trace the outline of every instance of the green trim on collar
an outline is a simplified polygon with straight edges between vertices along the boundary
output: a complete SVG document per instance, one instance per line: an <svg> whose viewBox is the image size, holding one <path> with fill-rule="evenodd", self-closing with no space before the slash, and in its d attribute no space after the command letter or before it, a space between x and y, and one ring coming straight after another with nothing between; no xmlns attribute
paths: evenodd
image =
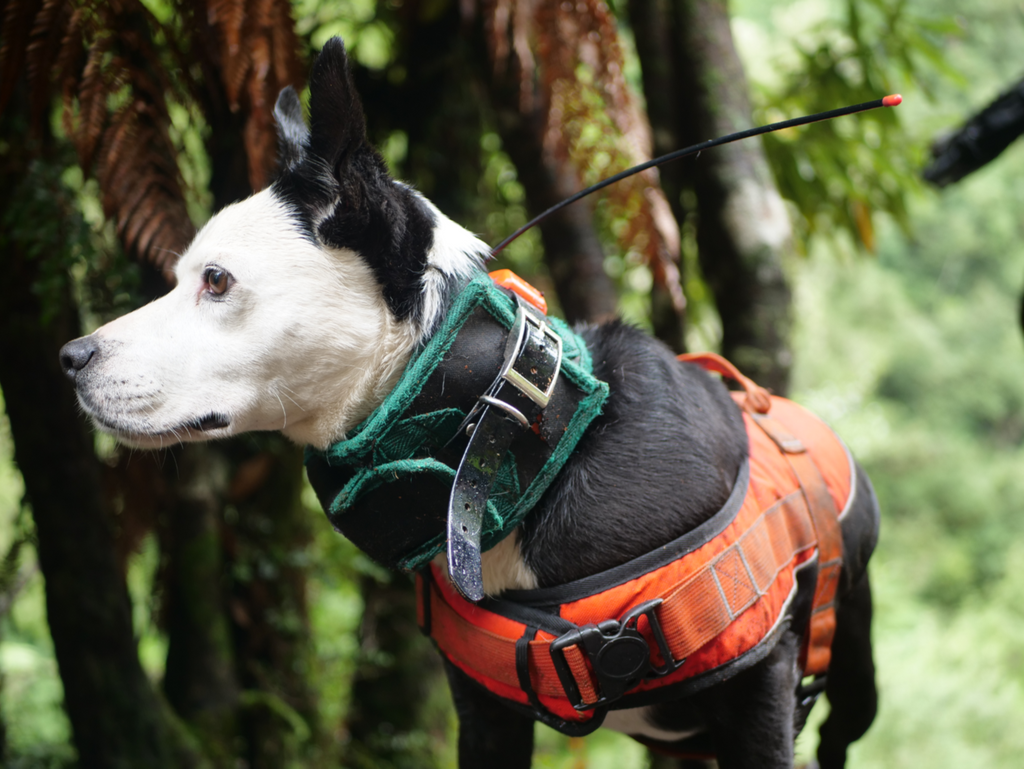
<svg viewBox="0 0 1024 769"><path fill-rule="evenodd" d="M345 438L322 451L307 446L306 458L321 457L327 464L352 475L332 500L320 499L330 520L336 521L347 515L370 515L370 511L356 509L362 499L373 490L397 478L427 474L436 476L449 486L454 482L456 469L432 457L432 450L449 442L466 415L457 407L419 414L407 413L468 319L478 307L482 307L505 329L512 328L516 303L484 274L472 279L457 296L440 328L413 358L385 402ZM520 489L515 457L507 452L488 500L481 544L484 551L493 547L512 531L535 505L565 463L586 428L600 412L608 396L608 385L592 376L592 361L583 341L560 319L547 319L563 342L562 375L584 395L551 456L525 489ZM443 532L402 557L398 567L409 570L420 568L446 547ZM387 510L372 513L387 516Z"/></svg>

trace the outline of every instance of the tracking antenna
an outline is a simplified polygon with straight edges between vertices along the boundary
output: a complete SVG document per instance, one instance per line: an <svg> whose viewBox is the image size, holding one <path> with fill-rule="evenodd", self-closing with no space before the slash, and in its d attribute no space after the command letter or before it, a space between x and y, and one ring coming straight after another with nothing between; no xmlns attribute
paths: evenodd
<svg viewBox="0 0 1024 769"><path fill-rule="evenodd" d="M633 167L601 181L563 200L540 214L518 229L491 250L491 258L495 257L508 245L528 230L552 214L590 194L647 169L719 146L759 135L883 107L893 107L902 103L902 95L892 94L876 100L748 129L677 150Z"/></svg>

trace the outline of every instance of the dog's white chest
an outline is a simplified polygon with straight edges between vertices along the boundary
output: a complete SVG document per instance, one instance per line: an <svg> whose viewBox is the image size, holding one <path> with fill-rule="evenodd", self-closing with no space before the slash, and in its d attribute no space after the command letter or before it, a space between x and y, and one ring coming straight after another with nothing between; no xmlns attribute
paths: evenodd
<svg viewBox="0 0 1024 769"><path fill-rule="evenodd" d="M633 736L637 736L665 742L673 742L690 737L701 732L702 728L692 728L673 731L662 728L653 724L650 719L651 706L609 711L601 727Z"/></svg>

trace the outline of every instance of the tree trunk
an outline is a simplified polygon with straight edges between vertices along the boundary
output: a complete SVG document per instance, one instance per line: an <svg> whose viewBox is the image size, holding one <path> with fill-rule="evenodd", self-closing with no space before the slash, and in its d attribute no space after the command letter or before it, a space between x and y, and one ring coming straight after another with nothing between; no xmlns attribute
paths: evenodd
<svg viewBox="0 0 1024 769"><path fill-rule="evenodd" d="M658 157L680 148L676 127L680 123L675 96L674 57L668 17L667 0L632 0L628 5L628 18L633 31L640 63L647 115L652 134L652 156ZM667 291L655 281L652 291L652 322L654 333L678 352L685 352L685 315L679 318ZM690 213L683 204L682 195L685 185L685 165L678 161L658 167L661 186L681 232ZM686 266L680 253L679 266L681 283L686 284Z"/></svg>
<svg viewBox="0 0 1024 769"><path fill-rule="evenodd" d="M696 160L663 166L663 184L682 227L687 214L679 197L689 175L697 198L697 239L703 276L714 296L723 326L722 352L753 379L782 395L787 391L792 358L789 342L791 326L791 294L781 265L791 246L791 230L787 214L773 180L759 139L724 146L703 154ZM632 1L629 12L638 39L645 86L657 154L752 126L752 118L745 75L733 44L726 0L657 0L651 3Z"/></svg>
<svg viewBox="0 0 1024 769"><path fill-rule="evenodd" d="M521 91L521 65L513 43L509 44L509 54L502 63L493 61L487 49L483 19L478 19L474 26L475 67L482 75L503 144L517 170L518 178L524 189L531 218L579 191L582 183L568 158L560 157L544 144L546 125L541 95L536 90L527 98ZM614 285L604 269L604 254L594 226L592 206L589 200L582 200L550 216L539 225L545 258L565 316L570 322L585 321L595 322L613 317L616 311L617 295Z"/></svg>
<svg viewBox="0 0 1024 769"><path fill-rule="evenodd" d="M167 463L173 482L166 521L162 528L168 649L164 686L170 702L198 736L217 766L235 766L239 749L250 769L284 766L308 756L313 739L321 736L315 705L315 687L311 673L311 643L305 599L306 573L304 552L309 545L309 519L301 503L302 451L278 435L261 435L210 444L190 444L176 450L176 462Z"/></svg>
<svg viewBox="0 0 1024 769"><path fill-rule="evenodd" d="M64 700L82 768L200 766L201 758L186 744L183 732L144 674L137 655L129 595L116 561L109 517L101 498L98 463L93 451L92 437L58 362L60 345L78 335L77 312L66 283L44 303L40 296L43 277L64 281L64 265L50 261L60 254L27 252L28 243L13 235L15 216L22 227L30 217L16 208L28 207L42 195L54 196L53 209L39 227L57 228L44 236L48 245L62 246L62 227L67 211L57 211L63 190L40 188L38 178L26 183L29 171L27 153L12 148L23 148L27 128L13 104L5 111L0 129L9 150L0 157L0 210L5 218L2 256L5 276L0 285L0 379L15 445L15 459L22 473L35 520L39 561L45 580L47 615L64 689Z"/></svg>
<svg viewBox="0 0 1024 769"><path fill-rule="evenodd" d="M465 227L480 207L478 190L481 172L479 145L483 129L480 84L470 77L456 77L453 73L466 72L471 65L469 46L462 34L462 20L457 3L452 0L426 3L421 0L408 0L396 10L395 43L398 58L394 66L406 73L398 84L371 75L364 69L356 69L357 89L367 105L371 105L367 115L370 140L379 146L394 129L405 132L408 142L405 161L395 174L410 181L444 213Z"/></svg>
<svg viewBox="0 0 1024 769"><path fill-rule="evenodd" d="M792 360L789 338L791 330L791 293L782 268L783 257L791 247L791 228L785 208L777 190L759 139L734 143L707 153L694 164L694 187L698 202L698 247L704 276L715 297L723 328L722 352L749 376L780 395L787 391ZM674 24L681 57L679 76L680 105L689 118L679 128L690 127L690 132L679 131L686 145L752 126L752 117L745 74L733 44L726 0L673 0Z"/></svg>
<svg viewBox="0 0 1024 769"><path fill-rule="evenodd" d="M406 576L392 574L387 581L379 581L372 576L363 576L361 587L365 603L360 633L360 663L352 683L350 712L347 718L349 741L345 756L345 765L357 769L398 769L402 767L429 767L437 765L437 757L433 754L424 706L432 689L445 686L437 653L421 634L416 623L416 598L412 582Z"/></svg>
<svg viewBox="0 0 1024 769"><path fill-rule="evenodd" d="M539 225L545 258L565 317L571 322L588 321L595 322L611 318L615 315L617 295L614 285L604 270L604 254L594 226L592 207L587 201L580 201L550 216ZM517 111L496 88L491 94L498 116L499 133L525 191L530 217L534 216L578 191L580 186L576 173L569 164L552 157L542 146L543 126L535 116Z"/></svg>
<svg viewBox="0 0 1024 769"><path fill-rule="evenodd" d="M158 528L164 557L162 576L165 598L164 620L168 636L168 649L163 687L170 705L192 728L215 767L234 767L237 747L239 691L225 597L226 580L220 534L220 516L230 471L219 449L199 444L170 450L174 456L164 464L171 490Z"/></svg>
<svg viewBox="0 0 1024 769"><path fill-rule="evenodd" d="M231 615L243 702L242 727L247 747L246 761L251 769L273 769L304 761L321 736L312 671L312 651L306 603L306 551L310 541L309 518L301 502L302 476L302 451L278 434L259 434L220 446L234 471L224 510L228 573L232 575Z"/></svg>

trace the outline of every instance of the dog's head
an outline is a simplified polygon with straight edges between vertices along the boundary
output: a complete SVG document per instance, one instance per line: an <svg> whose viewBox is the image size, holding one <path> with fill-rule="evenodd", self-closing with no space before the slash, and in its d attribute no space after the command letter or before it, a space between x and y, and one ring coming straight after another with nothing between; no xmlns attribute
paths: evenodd
<svg viewBox="0 0 1024 769"><path fill-rule="evenodd" d="M391 389L418 343L430 333L446 309L449 293L480 267L486 246L446 218L415 191L389 177L384 161L366 141L364 113L353 86L343 43L335 38L324 47L310 78L310 125L307 129L299 99L290 87L282 93L275 110L281 139L281 177L269 188L216 214L200 232L176 265L177 286L167 295L62 348L61 365L75 384L82 406L100 428L135 446L155 447L179 440L201 440L255 430L280 430L297 441L326 447L369 414Z"/></svg>

